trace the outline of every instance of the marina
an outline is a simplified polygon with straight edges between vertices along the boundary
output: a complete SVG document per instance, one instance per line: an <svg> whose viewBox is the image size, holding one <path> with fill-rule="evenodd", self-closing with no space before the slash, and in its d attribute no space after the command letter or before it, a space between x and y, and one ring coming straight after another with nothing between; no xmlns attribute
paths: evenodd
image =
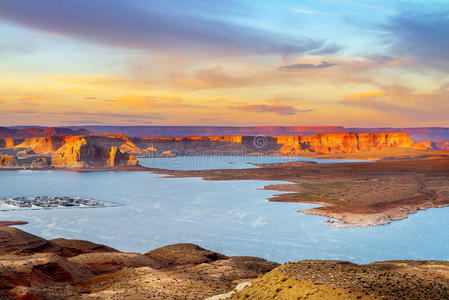
<svg viewBox="0 0 449 300"><path fill-rule="evenodd" d="M46 196L26 197L20 196L22 197L4 198L0 198L0 204L3 204L23 208L31 208L35 207L44 208L69 207L100 207L104 206L104 202L97 201L85 198L62 196L56 196L54 197Z"/></svg>

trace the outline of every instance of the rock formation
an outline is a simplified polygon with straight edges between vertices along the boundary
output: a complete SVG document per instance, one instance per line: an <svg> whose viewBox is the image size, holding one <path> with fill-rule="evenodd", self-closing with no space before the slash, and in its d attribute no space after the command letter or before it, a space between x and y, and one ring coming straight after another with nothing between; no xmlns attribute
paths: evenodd
<svg viewBox="0 0 449 300"><path fill-rule="evenodd" d="M51 154L58 150L66 141L66 139L71 137L59 136L50 136L46 137L33 137L27 138L21 143L15 146L16 149L21 149L29 151L32 151L37 154Z"/></svg>
<svg viewBox="0 0 449 300"><path fill-rule="evenodd" d="M415 151L415 156L426 155L424 152L418 153L416 151L442 148L446 149L447 145L442 142L422 142L416 143L405 133L331 133L308 136L301 135L291 136L205 136L173 137L128 137L119 135L115 136L62 136L34 137L23 139L5 139L1 140L4 147L0 153L21 155L27 157L41 155L53 156L52 165L56 167L69 168L100 167L135 166L139 164L133 155L155 157L192 156L230 155L278 155L293 156L316 155L370 153L382 150L407 149ZM391 152L386 157L397 155Z"/></svg>
<svg viewBox="0 0 449 300"><path fill-rule="evenodd" d="M19 167L19 162L16 156L8 155L4 155L0 156L0 168L14 168Z"/></svg>
<svg viewBox="0 0 449 300"><path fill-rule="evenodd" d="M46 168L50 166L50 163L47 158L43 157L39 157L37 158L32 160L30 167L33 168Z"/></svg>
<svg viewBox="0 0 449 300"><path fill-rule="evenodd" d="M0 138L0 149L4 149L11 148L15 146L14 139L12 138Z"/></svg>
<svg viewBox="0 0 449 300"><path fill-rule="evenodd" d="M104 142L103 136L99 140L98 137L88 137L72 137L65 139L65 144L54 153L52 160L52 166L56 167L69 168L107 167L130 166L138 166L139 164L136 158L126 153L121 152L116 146L111 146Z"/></svg>
<svg viewBox="0 0 449 300"><path fill-rule="evenodd" d="M379 150L387 148L396 148L415 149L417 146L406 133L337 133L333 134L319 134L308 137L303 136L285 137L277 137L278 144L282 144L281 153L300 152L333 153L348 153L365 152Z"/></svg>

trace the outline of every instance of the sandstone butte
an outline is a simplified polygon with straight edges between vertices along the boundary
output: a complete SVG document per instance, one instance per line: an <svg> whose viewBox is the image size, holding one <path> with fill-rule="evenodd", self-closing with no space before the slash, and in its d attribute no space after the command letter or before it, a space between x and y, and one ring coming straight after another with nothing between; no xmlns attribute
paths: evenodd
<svg viewBox="0 0 449 300"><path fill-rule="evenodd" d="M9 154L14 154L20 157L37 156L47 156L52 166L60 168L75 168L98 167L138 166L135 155L143 156L148 155L173 156L182 155L198 156L209 155L273 155L302 156L338 154L375 153L382 150L407 149L415 151L422 150L437 149L437 145L447 146L441 143L427 142L416 143L405 133L392 133L340 133L318 134L309 136L209 136L169 137L137 137L92 135L86 136L58 136L0 139L0 150ZM36 161L34 166L44 166L46 161ZM3 160L15 161L6 156ZM5 162L3 167L7 167Z"/></svg>
<svg viewBox="0 0 449 300"><path fill-rule="evenodd" d="M115 146L100 144L93 142L89 142L89 137L70 137L70 139L65 139L65 144L54 153L52 159L52 165L55 167L78 168L97 167L137 166L138 164L137 159L127 153L122 152Z"/></svg>

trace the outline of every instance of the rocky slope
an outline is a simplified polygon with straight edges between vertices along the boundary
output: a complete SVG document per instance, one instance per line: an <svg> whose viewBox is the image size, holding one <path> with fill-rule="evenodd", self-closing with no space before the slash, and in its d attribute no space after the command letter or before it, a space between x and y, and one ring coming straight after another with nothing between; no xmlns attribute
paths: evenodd
<svg viewBox="0 0 449 300"><path fill-rule="evenodd" d="M259 258L251 257L231 257L205 249L193 244L175 244L153 250L145 254L121 252L106 246L85 241L61 239L46 240L12 227L0 227L0 299L206 299L277 299L449 299L449 263L440 261L397 261L381 262L365 265L359 265L342 261L304 261L280 265ZM240 285L240 291L228 293Z"/></svg>
<svg viewBox="0 0 449 300"><path fill-rule="evenodd" d="M231 295L228 299L370 299L449 299L449 263L438 261L397 261L381 262L365 265L359 265L342 261L303 261L296 263L287 263L277 268L265 275L256 279L240 291Z"/></svg>
<svg viewBox="0 0 449 300"><path fill-rule="evenodd" d="M124 253L108 247L84 241L62 239L46 240L12 227L0 227L0 299L173 299L201 299L233 289L240 280L250 280L275 268L279 264L252 257L230 257L190 244L180 244L163 247L149 252L144 255L137 253Z"/></svg>

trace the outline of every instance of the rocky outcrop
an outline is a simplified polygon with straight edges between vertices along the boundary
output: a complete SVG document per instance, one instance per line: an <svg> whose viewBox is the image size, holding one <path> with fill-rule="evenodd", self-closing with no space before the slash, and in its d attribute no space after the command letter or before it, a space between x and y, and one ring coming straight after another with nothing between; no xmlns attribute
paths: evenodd
<svg viewBox="0 0 449 300"><path fill-rule="evenodd" d="M8 155L3 155L1 156L0 157L0 168L12 168L19 167L20 165L18 160L16 156Z"/></svg>
<svg viewBox="0 0 449 300"><path fill-rule="evenodd" d="M46 137L33 137L27 138L21 143L13 147L17 149L22 149L27 151L31 151L37 154L51 154L58 150L60 147L66 143L66 140L71 138L70 136L66 137L67 136L50 136Z"/></svg>
<svg viewBox="0 0 449 300"><path fill-rule="evenodd" d="M139 164L136 158L126 153L121 152L116 146L111 146L107 143L103 143L104 139L97 139L97 137L70 137L70 139L66 139L65 144L55 152L52 158L52 166L66 168L78 168L101 167L137 166L140 165Z"/></svg>
<svg viewBox="0 0 449 300"><path fill-rule="evenodd" d="M15 146L15 142L13 138L1 138L0 141L0 149L6 149L11 148Z"/></svg>
<svg viewBox="0 0 449 300"><path fill-rule="evenodd" d="M33 159L30 166L32 168L46 168L50 166L50 163L48 159L44 157L38 157L40 158Z"/></svg>
<svg viewBox="0 0 449 300"><path fill-rule="evenodd" d="M85 241L60 239L46 240L11 227L0 227L0 299L7 299L175 299L202 299L231 290L242 280L248 281L268 272L279 265L276 263L253 257L230 257L190 244L180 244L162 247L146 254L121 252L106 246Z"/></svg>

